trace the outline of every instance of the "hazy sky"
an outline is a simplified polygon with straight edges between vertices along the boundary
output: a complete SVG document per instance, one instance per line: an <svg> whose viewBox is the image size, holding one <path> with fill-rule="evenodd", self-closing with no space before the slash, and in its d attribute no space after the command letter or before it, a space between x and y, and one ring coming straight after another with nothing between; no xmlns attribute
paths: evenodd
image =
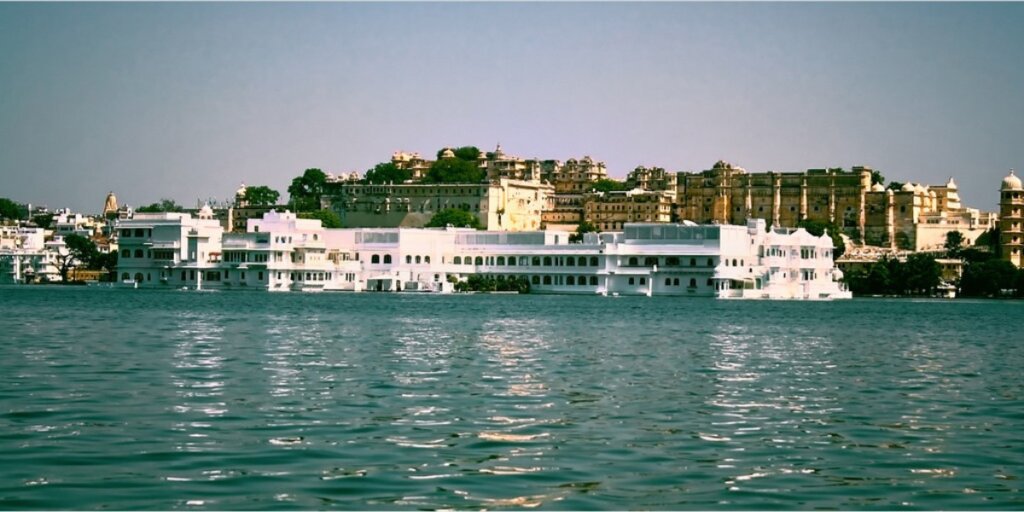
<svg viewBox="0 0 1024 512"><path fill-rule="evenodd" d="M1000 179L1012 168L1024 168L1024 4L890 3L627 3L409 3L105 4L0 4L0 197L97 213L108 189L136 207L166 196L192 206L198 198L229 198L240 182L270 185L284 193L290 180L311 166L331 172L365 170L400 149L430 155L445 145L475 145L487 151L499 141L508 154L561 160L588 155L606 162L612 176L622 178L637 165L658 165L673 171L699 171L722 158L753 171L868 165L892 180L939 183L955 175L967 205L995 210Z"/></svg>

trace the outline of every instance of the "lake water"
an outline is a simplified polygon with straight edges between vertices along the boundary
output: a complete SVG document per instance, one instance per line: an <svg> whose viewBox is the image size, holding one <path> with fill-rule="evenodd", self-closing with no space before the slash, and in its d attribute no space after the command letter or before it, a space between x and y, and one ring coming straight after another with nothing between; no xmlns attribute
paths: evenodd
<svg viewBox="0 0 1024 512"><path fill-rule="evenodd" d="M49 287L0 287L0 509L482 509L814 509L1024 509L1024 303L1012 301L857 300L834 302L724 302L711 299L555 296L208 293Z"/></svg>

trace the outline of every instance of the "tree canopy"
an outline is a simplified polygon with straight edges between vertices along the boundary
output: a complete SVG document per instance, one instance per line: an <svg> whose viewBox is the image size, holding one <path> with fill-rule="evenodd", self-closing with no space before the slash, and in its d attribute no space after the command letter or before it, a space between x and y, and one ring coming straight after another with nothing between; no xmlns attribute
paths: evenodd
<svg viewBox="0 0 1024 512"><path fill-rule="evenodd" d="M81 266L90 267L93 262L97 261L100 254L95 244L89 238L76 234L68 234L63 239L66 249L60 252L57 256L58 269L63 283L68 283L68 274L71 268Z"/></svg>
<svg viewBox="0 0 1024 512"><path fill-rule="evenodd" d="M627 186L625 183L617 180L607 178L603 178L594 182L591 186L591 190L598 192L606 193L614 191L621 191L626 190Z"/></svg>
<svg viewBox="0 0 1024 512"><path fill-rule="evenodd" d="M449 225L456 227L468 227L476 229L484 229L477 216L465 210L454 208L450 208L442 210L434 215L426 225L425 227L445 227Z"/></svg>
<svg viewBox="0 0 1024 512"><path fill-rule="evenodd" d="M173 212L183 212L183 207L171 199L164 198L155 203L137 208L135 212L146 213Z"/></svg>
<svg viewBox="0 0 1024 512"><path fill-rule="evenodd" d="M277 204L280 194L278 191L264 185L246 187L244 198L251 206L271 206Z"/></svg>
<svg viewBox="0 0 1024 512"><path fill-rule="evenodd" d="M412 171L400 168L392 162L382 162L367 171L364 178L367 183L377 184L396 183L402 183L412 178Z"/></svg>
<svg viewBox="0 0 1024 512"><path fill-rule="evenodd" d="M457 158L452 159L440 159L432 163L430 168L423 180L424 183L478 183L482 181L486 178L486 174L484 170L480 168L476 162Z"/></svg>
<svg viewBox="0 0 1024 512"><path fill-rule="evenodd" d="M24 219L27 215L27 208L23 205L17 203L7 198L0 198L0 218L16 220Z"/></svg>
<svg viewBox="0 0 1024 512"><path fill-rule="evenodd" d="M320 209L314 211L302 212L297 215L301 218L320 220L324 228L332 229L341 228L342 226L342 222L340 216L334 211L330 209Z"/></svg>
<svg viewBox="0 0 1024 512"><path fill-rule="evenodd" d="M476 146L464 146L457 148L452 148L455 158L467 161L476 162L481 152ZM438 149L436 156L439 161L441 159L444 152L447 148Z"/></svg>
<svg viewBox="0 0 1024 512"><path fill-rule="evenodd" d="M880 171L873 170L871 174L871 181L872 185L877 184L885 185L885 178Z"/></svg>
<svg viewBox="0 0 1024 512"><path fill-rule="evenodd" d="M850 270L843 278L853 293L857 295L873 294L880 295L932 295L941 281L941 268L932 256L924 253L914 253L909 256L905 263L893 258L884 258L874 263L865 270L858 269Z"/></svg>
<svg viewBox="0 0 1024 512"><path fill-rule="evenodd" d="M570 235L569 239L570 243L581 242L585 233L594 232L598 231L597 227L593 224L587 221L582 221L578 226L575 232Z"/></svg>
<svg viewBox="0 0 1024 512"><path fill-rule="evenodd" d="M887 190L891 190L895 192L897 192L901 190L904 184L905 183L899 182L894 181L889 183L886 187Z"/></svg>
<svg viewBox="0 0 1024 512"><path fill-rule="evenodd" d="M944 247L948 255L952 257L957 257L964 245L965 241L964 235L959 231L954 231L946 232Z"/></svg>
<svg viewBox="0 0 1024 512"><path fill-rule="evenodd" d="M54 214L50 213L42 213L44 214L39 214L32 217L32 222L36 224L39 227L45 229L50 229L53 222Z"/></svg>
<svg viewBox="0 0 1024 512"><path fill-rule="evenodd" d="M310 211L319 210L321 205L320 200L326 186L327 178L325 173L319 169L313 168L305 170L302 176L294 178L288 188L288 192L290 196L290 203L295 211Z"/></svg>

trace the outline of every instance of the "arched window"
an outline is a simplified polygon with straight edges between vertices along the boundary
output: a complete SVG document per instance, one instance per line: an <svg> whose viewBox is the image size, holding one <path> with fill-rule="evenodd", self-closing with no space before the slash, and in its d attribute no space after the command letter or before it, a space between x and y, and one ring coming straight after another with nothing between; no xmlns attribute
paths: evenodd
<svg viewBox="0 0 1024 512"><path fill-rule="evenodd" d="M497 265L501 266L505 266L506 263L505 258L504 256L498 256L497 259Z"/></svg>
<svg viewBox="0 0 1024 512"><path fill-rule="evenodd" d="M477 256L474 261L475 265L482 265L483 263L483 258L479 256Z"/></svg>
<svg viewBox="0 0 1024 512"><path fill-rule="evenodd" d="M551 266L552 264L552 258L547 256L543 258L543 265L546 266ZM550 283L546 283L544 284L548 284Z"/></svg>
<svg viewBox="0 0 1024 512"><path fill-rule="evenodd" d="M646 257L645 260L644 265L646 266L650 266L657 265L658 261L659 260L655 257Z"/></svg>
<svg viewBox="0 0 1024 512"><path fill-rule="evenodd" d="M420 264L422 261L422 260L421 256L417 255L415 258L415 262L416 264Z"/></svg>
<svg viewBox="0 0 1024 512"><path fill-rule="evenodd" d="M144 277L142 273L136 273L134 279L137 282L142 282L144 279Z"/></svg>
<svg viewBox="0 0 1024 512"><path fill-rule="evenodd" d="M540 257L536 257L536 256L532 258L532 265L536 266L540 266L541 265L541 261Z"/></svg>
<svg viewBox="0 0 1024 512"><path fill-rule="evenodd" d="M380 259L379 255L375 254L371 256L371 264L378 264L380 263Z"/></svg>
<svg viewBox="0 0 1024 512"><path fill-rule="evenodd" d="M593 266L598 266L598 258L596 257L591 257L590 260L590 265Z"/></svg>
<svg viewBox="0 0 1024 512"><path fill-rule="evenodd" d="M678 266L680 263L679 257L668 257L665 264L671 266Z"/></svg>
<svg viewBox="0 0 1024 512"><path fill-rule="evenodd" d="M428 264L430 263L430 256L424 256L424 262Z"/></svg>
<svg viewBox="0 0 1024 512"><path fill-rule="evenodd" d="M737 266L737 260L734 258L732 261L732 266Z"/></svg>
<svg viewBox="0 0 1024 512"><path fill-rule="evenodd" d="M122 257L125 258L130 258L131 253L130 249L125 249L123 250L122 251Z"/></svg>
<svg viewBox="0 0 1024 512"><path fill-rule="evenodd" d="M679 286L680 282L679 278L674 278L673 281L673 285L675 286Z"/></svg>
<svg viewBox="0 0 1024 512"><path fill-rule="evenodd" d="M636 257L630 257L628 260L628 266L638 266L638 258Z"/></svg>
<svg viewBox="0 0 1024 512"><path fill-rule="evenodd" d="M386 254L385 256L384 254L383 262L384 264L388 264L392 263L392 259L390 254Z"/></svg>
<svg viewBox="0 0 1024 512"><path fill-rule="evenodd" d="M123 275L121 276L123 281L126 281L130 279L130 275L126 272L121 274Z"/></svg>
<svg viewBox="0 0 1024 512"><path fill-rule="evenodd" d="M695 288L697 287L697 283L695 278L691 278L689 281L689 283L688 287L691 288Z"/></svg>
<svg viewBox="0 0 1024 512"><path fill-rule="evenodd" d="M691 258L690 261L690 266L692 266L692 267L697 265L696 260L695 258Z"/></svg>
<svg viewBox="0 0 1024 512"><path fill-rule="evenodd" d="M406 262L407 264L411 264L412 262L412 257L411 255L407 255L406 258Z"/></svg>
<svg viewBox="0 0 1024 512"><path fill-rule="evenodd" d="M462 258L459 256L455 256L454 259L453 263L457 265L463 264L462 263Z"/></svg>
<svg viewBox="0 0 1024 512"><path fill-rule="evenodd" d="M713 260L712 258L708 258L707 262L707 266L710 267L714 266Z"/></svg>
<svg viewBox="0 0 1024 512"><path fill-rule="evenodd" d="M666 286L670 286L671 284L671 278L665 278L665 284Z"/></svg>
<svg viewBox="0 0 1024 512"><path fill-rule="evenodd" d="M507 262L508 266L517 266L517 261L516 257L512 256L508 257Z"/></svg>
<svg viewBox="0 0 1024 512"><path fill-rule="evenodd" d="M575 276L569 275L571 276L567 276L566 284L569 285L575 285Z"/></svg>
<svg viewBox="0 0 1024 512"><path fill-rule="evenodd" d="M586 285L586 276L579 276L577 279L577 284L583 286L581 285Z"/></svg>
<svg viewBox="0 0 1024 512"><path fill-rule="evenodd" d="M533 275L531 279L531 283L534 285L539 285L540 283L540 277L536 275Z"/></svg>
<svg viewBox="0 0 1024 512"><path fill-rule="evenodd" d="M140 258L144 257L144 254L142 250L140 249L136 249L134 253L134 257L136 258Z"/></svg>
<svg viewBox="0 0 1024 512"><path fill-rule="evenodd" d="M549 275L545 275L543 278L543 284L548 285L550 285L552 281L551 276Z"/></svg>

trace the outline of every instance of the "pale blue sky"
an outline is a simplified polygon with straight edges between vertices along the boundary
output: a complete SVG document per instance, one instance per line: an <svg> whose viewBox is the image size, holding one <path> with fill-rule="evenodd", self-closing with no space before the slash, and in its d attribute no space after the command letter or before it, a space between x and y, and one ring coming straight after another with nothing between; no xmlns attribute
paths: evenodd
<svg viewBox="0 0 1024 512"><path fill-rule="evenodd" d="M430 155L444 145L502 146L510 155L564 159L586 155L606 162L612 176L623 177L638 164L697 172L721 158L754 171L869 165L893 180L941 183L954 174L967 205L995 210L998 183L1011 167L1024 168L1024 4L901 3L515 3L114 4L0 4L0 197L96 212L109 189L123 202L138 206L168 196L188 205L203 197L228 198L240 182L267 184L284 192L291 179L310 166L334 172L366 169L401 149Z"/></svg>

